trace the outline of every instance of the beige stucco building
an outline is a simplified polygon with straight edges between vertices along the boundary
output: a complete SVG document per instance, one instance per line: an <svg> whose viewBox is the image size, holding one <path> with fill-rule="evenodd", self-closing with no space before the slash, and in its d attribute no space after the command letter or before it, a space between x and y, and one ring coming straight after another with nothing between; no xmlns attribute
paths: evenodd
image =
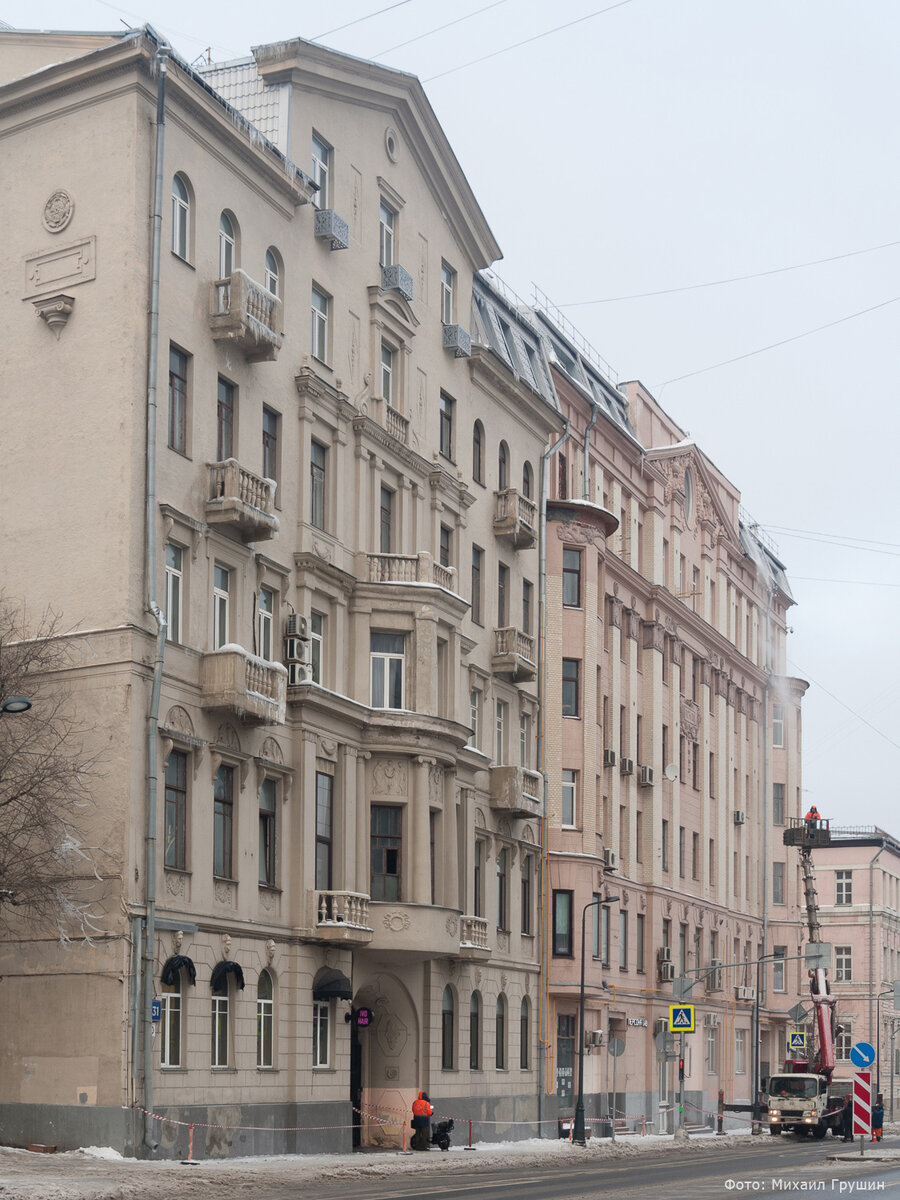
<svg viewBox="0 0 900 1200"><path fill-rule="evenodd" d="M4 587L36 612L51 603L72 631L69 686L105 757L90 829L103 882L93 884L103 932L90 944L65 947L24 926L2 947L0 1086L4 1139L185 1155L189 1121L210 1126L194 1144L201 1155L403 1143L415 1091L426 1088L446 1113L483 1119L496 1137L533 1134L538 1116L540 779L536 773L537 487L543 450L561 422L537 334L478 274L500 251L417 80L298 41L258 48L254 58L196 74L144 30L112 35L0 34L0 130L7 253L0 274L6 340L2 410Z"/></svg>

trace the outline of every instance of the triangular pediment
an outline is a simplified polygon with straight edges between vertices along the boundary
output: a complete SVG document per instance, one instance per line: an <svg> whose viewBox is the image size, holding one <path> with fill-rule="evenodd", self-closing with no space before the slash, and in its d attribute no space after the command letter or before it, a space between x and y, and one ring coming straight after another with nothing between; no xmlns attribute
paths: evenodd
<svg viewBox="0 0 900 1200"><path fill-rule="evenodd" d="M368 289L370 307L373 317L377 317L398 339L405 340L413 337L420 323L408 301L397 291L386 291L373 284Z"/></svg>
<svg viewBox="0 0 900 1200"><path fill-rule="evenodd" d="M671 446L651 449L646 452L646 461L656 466L664 480L666 503L673 501L681 506L683 517L688 525L701 524L711 528L718 540L727 540L735 546L740 546L738 530L721 498L718 485L704 457L692 441ZM692 486L692 518L689 522L685 507L684 479L687 468L691 470Z"/></svg>

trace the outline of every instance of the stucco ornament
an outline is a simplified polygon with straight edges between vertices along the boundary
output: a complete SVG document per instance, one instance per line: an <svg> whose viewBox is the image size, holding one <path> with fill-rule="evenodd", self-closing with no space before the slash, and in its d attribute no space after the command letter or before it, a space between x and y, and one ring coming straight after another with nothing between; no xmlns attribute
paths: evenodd
<svg viewBox="0 0 900 1200"><path fill-rule="evenodd" d="M266 958L267 963L271 966L275 955L276 948L276 944L274 940L270 938L265 944Z"/></svg>
<svg viewBox="0 0 900 1200"><path fill-rule="evenodd" d="M383 918L383 924L385 929L395 933L402 932L410 928L410 919L407 913L394 911L385 914Z"/></svg>
<svg viewBox="0 0 900 1200"><path fill-rule="evenodd" d="M51 194L44 207L42 215L42 222L47 231L54 234L62 232L71 222L74 212L74 202L70 194L65 189L58 189Z"/></svg>
<svg viewBox="0 0 900 1200"><path fill-rule="evenodd" d="M229 959L232 945L232 939L230 935L226 934L222 936L222 946L223 956L225 959Z"/></svg>

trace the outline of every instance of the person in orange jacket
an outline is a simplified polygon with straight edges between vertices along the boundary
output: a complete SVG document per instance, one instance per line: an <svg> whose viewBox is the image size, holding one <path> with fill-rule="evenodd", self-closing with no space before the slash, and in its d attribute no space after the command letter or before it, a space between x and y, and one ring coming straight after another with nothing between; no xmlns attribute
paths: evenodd
<svg viewBox="0 0 900 1200"><path fill-rule="evenodd" d="M430 1118L434 1111L426 1092L420 1091L412 1106L412 1127L414 1131L411 1146L414 1150L428 1150L430 1141L429 1135L430 1127Z"/></svg>
<svg viewBox="0 0 900 1200"><path fill-rule="evenodd" d="M816 806L813 804L805 815L805 819L808 833L811 834L815 831L821 818Z"/></svg>

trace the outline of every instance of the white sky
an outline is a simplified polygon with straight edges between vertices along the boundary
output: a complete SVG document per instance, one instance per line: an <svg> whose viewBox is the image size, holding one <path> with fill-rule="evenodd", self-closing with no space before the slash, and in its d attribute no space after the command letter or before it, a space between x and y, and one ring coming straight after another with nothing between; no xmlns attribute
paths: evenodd
<svg viewBox="0 0 900 1200"><path fill-rule="evenodd" d="M607 12L440 78L432 77L615 4L610 0L460 0L405 0L390 11L323 38L326 45L419 75L505 255L498 274L527 300L533 280L560 306L697 284L791 266L897 242L900 8L881 0L625 0ZM804 705L804 799L841 824L878 824L900 837L900 814L894 815L900 759L900 569L897 467L875 461L874 445L899 446L898 389L899 246L729 285L564 309L566 314L624 380L638 376L742 492L744 506L774 537L796 594L789 671L811 682ZM104 30L150 22L190 61L207 50L218 60L245 55L253 45L295 36L316 37L397 0L333 0L327 5L272 0L258 10L218 3L151 0L138 10L96 0L0 0L0 19L17 28ZM666 382L833 322L825 331L688 379ZM482 8L487 11L389 54L382 51Z"/></svg>

